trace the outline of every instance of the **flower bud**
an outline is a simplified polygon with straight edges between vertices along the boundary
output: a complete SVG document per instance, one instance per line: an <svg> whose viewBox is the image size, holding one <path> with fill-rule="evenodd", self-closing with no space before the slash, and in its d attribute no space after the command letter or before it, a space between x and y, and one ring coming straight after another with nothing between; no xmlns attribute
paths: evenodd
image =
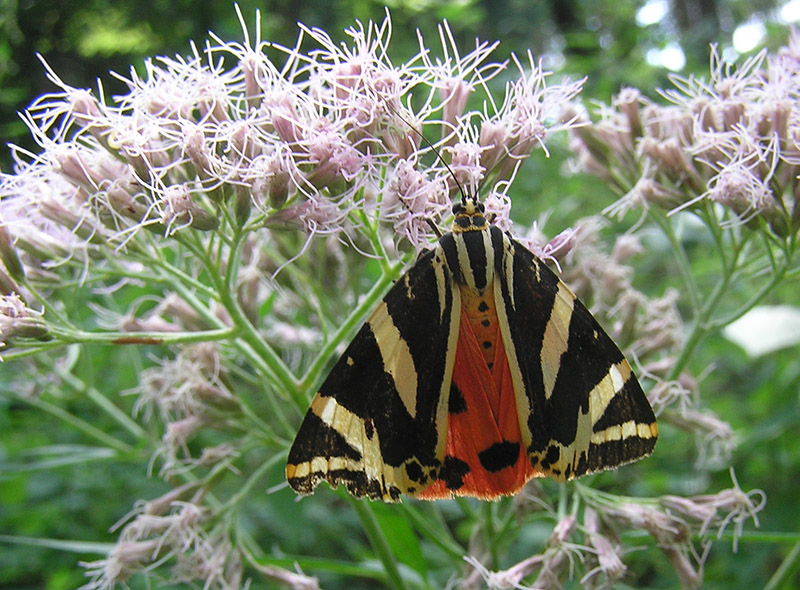
<svg viewBox="0 0 800 590"><path fill-rule="evenodd" d="M36 311L28 307L18 294L13 293L0 296L0 347L3 343L7 343L16 338L45 339L48 333L48 327L42 316L44 312Z"/></svg>
<svg viewBox="0 0 800 590"><path fill-rule="evenodd" d="M23 281L25 277L25 272L14 245L10 234L5 223L0 222L0 258L9 274L12 278L18 281Z"/></svg>
<svg viewBox="0 0 800 590"><path fill-rule="evenodd" d="M13 293L19 293L20 289L16 282L0 267L0 295L10 295Z"/></svg>
<svg viewBox="0 0 800 590"><path fill-rule="evenodd" d="M446 80L442 81L439 91L442 99L443 107L442 120L453 128L457 128L457 119L463 112L470 94L472 93L473 87L461 78L453 77Z"/></svg>
<svg viewBox="0 0 800 590"><path fill-rule="evenodd" d="M643 130L640 108L641 94L638 89L630 87L626 87L619 92L614 99L613 103L621 112L625 118L632 145L634 140L642 136Z"/></svg>

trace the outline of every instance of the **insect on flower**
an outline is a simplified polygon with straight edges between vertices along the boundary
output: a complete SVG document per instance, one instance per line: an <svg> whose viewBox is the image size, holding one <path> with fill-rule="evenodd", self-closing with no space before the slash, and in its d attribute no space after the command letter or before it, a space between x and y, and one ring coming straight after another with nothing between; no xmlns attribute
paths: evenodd
<svg viewBox="0 0 800 590"><path fill-rule="evenodd" d="M404 494L425 500L463 495L489 499L516 493L531 477L549 476L563 481L630 462L652 453L658 435L654 413L627 360L585 307L559 278L525 247L490 222L478 197L462 192L462 200L454 205L451 232L442 235L433 249L425 251L385 296L339 359L312 402L289 453L286 476L295 492L308 495L322 479L335 488L341 483L355 496L396 502Z"/></svg>

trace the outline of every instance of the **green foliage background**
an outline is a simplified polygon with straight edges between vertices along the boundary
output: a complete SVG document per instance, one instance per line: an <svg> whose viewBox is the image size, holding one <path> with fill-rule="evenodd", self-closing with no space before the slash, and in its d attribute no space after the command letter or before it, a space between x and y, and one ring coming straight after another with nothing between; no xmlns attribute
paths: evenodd
<svg viewBox="0 0 800 590"><path fill-rule="evenodd" d="M558 75L589 78L582 98L606 101L623 85L633 85L655 98L654 88L668 85L667 71L648 65L645 51L677 42L688 59L682 74L707 71L709 42L728 48L734 27L758 14L767 24L769 45L776 48L787 41L787 27L775 21L775 1L674 0L668 22L641 28L634 19L642 1L477 0L396 0L389 2L395 31L392 47L400 61L418 51L415 28L433 41L436 23L447 18L461 48L471 48L474 38L502 41L496 56L531 49L535 56L558 50L565 60L553 67ZM40 539L79 539L88 543L113 543L117 536L107 528L126 514L134 498L151 498L167 491L165 484L144 471L141 449L131 448L126 455L103 455L75 428L71 428L40 405L0 395L0 588L73 588L85 582L76 562L87 555L44 546L3 542L3 534ZM0 138L36 150L16 113L38 95L52 90L35 55L39 52L69 85L92 87L101 78L108 96L124 90L107 72L125 73L150 55L188 54L190 39L201 45L210 29L226 41L242 38L232 3L179 0L116 2L110 1L0 1ZM706 375L701 386L709 406L733 426L740 438L733 462L740 483L765 490L769 502L760 519L762 533L748 533L734 555L728 543L717 543L705 574L706 588L763 587L800 539L796 488L800 475L800 446L796 435L800 419L800 364L796 348L754 360L716 334L705 342L691 365L695 375ZM279 538L290 569L292 554L327 555L332 559L356 549L363 534L350 510L325 511L326 502L305 501L298 511L288 493L284 500L246 508L251 535L260 539ZM562 174L569 152L566 145L554 145L549 160L539 155L524 166L513 192L515 220L525 224L549 211L546 231L552 235L575 222L590 197L594 213L616 198L594 179ZM336 40L354 20L383 19L384 6L368 0L323 2L245 0L238 3L252 31L256 7L262 11L262 38L289 46L297 36L296 22L322 27ZM55 375L70 369L109 392L124 392L136 385L141 356L115 348L87 344L77 367L52 366ZM661 446L641 488L671 489L687 494L730 486L727 468L714 475L714 482L693 480L694 444ZM419 548L407 519L388 507L374 505L375 513L407 565L422 574L432 564L406 548ZM125 441L130 423L99 411L82 387L66 393L59 406ZM765 303L798 301L796 282L789 281ZM649 587L667 588L675 581L665 562L663 571L650 572ZM0 392L20 385L12 371L0 365ZM120 396L113 401L129 416L133 410L134 396ZM73 314L88 315L87 302L75 296ZM284 480L280 461L269 476L271 486ZM369 264L364 264L363 283L356 291L365 292L371 283ZM322 588L336 588L341 579L320 575ZM788 571L781 588L794 588L800 579ZM373 587L374 581L361 577L347 587ZM0 167L10 172L9 152L0 151ZM524 534L544 539L551 531L531 529ZM420 518L430 517L424 504L413 506ZM516 547L503 547L509 556L526 557ZM691 256L701 277L703 256ZM138 294L130 293L131 301L119 301L121 314ZM660 294L666 285L654 283L647 290ZM663 268L664 282L678 274ZM333 494L323 485L316 494ZM668 248L654 241L648 248ZM694 247L703 251L702 238Z"/></svg>

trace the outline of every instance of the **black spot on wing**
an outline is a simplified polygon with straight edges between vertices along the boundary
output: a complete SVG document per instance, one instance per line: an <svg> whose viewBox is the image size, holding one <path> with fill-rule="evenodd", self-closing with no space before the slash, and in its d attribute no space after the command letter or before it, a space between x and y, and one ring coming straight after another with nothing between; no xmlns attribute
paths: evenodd
<svg viewBox="0 0 800 590"><path fill-rule="evenodd" d="M445 458L437 478L444 481L445 486L450 490L457 490L464 485L463 477L470 472L469 465L464 461L455 457L447 455Z"/></svg>
<svg viewBox="0 0 800 590"><path fill-rule="evenodd" d="M466 401L462 393L455 383L451 383L449 402L449 414L459 414L467 411L467 406Z"/></svg>
<svg viewBox="0 0 800 590"><path fill-rule="evenodd" d="M489 308L489 307L485 300L481 300L480 304L478 306L478 311L482 312L486 312ZM483 320L487 322L489 321L487 320ZM484 325L488 326L488 323Z"/></svg>
<svg viewBox="0 0 800 590"><path fill-rule="evenodd" d="M588 469L588 457L587 455L588 451L582 451L579 456L577 464L573 472L573 476L578 477L586 473Z"/></svg>
<svg viewBox="0 0 800 590"><path fill-rule="evenodd" d="M427 479L423 472L419 463L413 461L406 465L406 473L410 479L419 483L424 483L423 480Z"/></svg>
<svg viewBox="0 0 800 590"><path fill-rule="evenodd" d="M561 454L561 447L554 445L550 445L540 463L543 468L549 469L551 465L558 462L560 458Z"/></svg>
<svg viewBox="0 0 800 590"><path fill-rule="evenodd" d="M519 443L507 441L503 441L499 443L495 443L486 449L478 453L478 457L482 467L489 472L496 472L506 467L513 466L519 458L520 447Z"/></svg>

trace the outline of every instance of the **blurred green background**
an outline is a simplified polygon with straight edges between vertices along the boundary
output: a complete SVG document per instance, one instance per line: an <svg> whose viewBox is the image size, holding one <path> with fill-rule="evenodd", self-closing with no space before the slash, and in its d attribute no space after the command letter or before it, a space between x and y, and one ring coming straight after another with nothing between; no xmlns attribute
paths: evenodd
<svg viewBox="0 0 800 590"><path fill-rule="evenodd" d="M656 98L655 88L669 86L669 74L708 73L709 43L717 44L721 54L731 59L786 44L791 25L800 19L800 2L696 0L651 1L505 0L470 1L396 0L389 1L394 31L390 54L398 63L419 51L415 30L419 28L431 48L438 47L437 23L446 18L461 49L467 53L476 39L500 42L496 59L531 49L557 76L588 77L582 99L608 102L621 86L631 85ZM112 70L126 76L132 66L141 72L145 57L189 53L191 39L202 49L210 30L226 41L242 40L241 28L232 2L148 1L0 0L0 139L37 151L18 114L36 97L54 89L36 55L40 53L66 83L95 89L100 78L107 97L126 91L124 85L107 73ZM153 497L167 490L160 480L147 478L140 462L127 465L96 458L88 462L77 453L80 437L43 421L45 415L28 405L0 395L0 588L73 588L85 581L74 554L40 547L1 543L3 534L112 543L108 527L130 511L132 499ZM767 493L768 507L760 516L764 540L747 540L746 560L732 553L730 542L717 543L705 574L707 588L760 587L793 547L798 529L797 483L800 472L800 447L797 443L800 367L796 349L753 360L722 338L709 339L692 368L698 376L713 363L700 388L715 393L703 400L737 431L740 443L732 460L743 488L761 487ZM565 195L591 195L599 199L590 210L597 213L615 197L594 179L581 176L562 177L568 151L564 142L553 146L550 161L538 156L525 166L513 190L538 195L514 208L514 218L527 224L546 210L552 213L546 229L551 236L575 221L583 209L579 200L559 201ZM262 39L290 46L298 36L297 22L326 30L334 40L346 39L343 31L355 21L383 20L384 4L367 0L316 2L298 0L270 2L243 0L238 3L253 38L256 8L262 12ZM97 347L95 361L83 371L114 371L92 377L110 392L133 388L140 366L103 359L110 351ZM253 514L253 526L285 540L285 550L300 551L299 530L266 514ZM690 465L696 450L688 440L685 448L660 460L674 475ZM714 491L731 487L726 467L709 481L684 483L687 494L699 489ZM49 466L35 459L36 447L63 444L65 461L49 456ZM70 411L91 421L96 408L76 397L65 402ZM7 368L0 368L0 388L22 386ZM796 288L786 284L774 301L796 302ZM331 515L330 528L318 534L340 536L340 515ZM11 173L10 152L0 149L0 170ZM669 572L653 572L654 583L675 579ZM131 396L118 402L129 412L134 401ZM796 534L782 541L781 532ZM653 478L667 477L655 471Z"/></svg>

